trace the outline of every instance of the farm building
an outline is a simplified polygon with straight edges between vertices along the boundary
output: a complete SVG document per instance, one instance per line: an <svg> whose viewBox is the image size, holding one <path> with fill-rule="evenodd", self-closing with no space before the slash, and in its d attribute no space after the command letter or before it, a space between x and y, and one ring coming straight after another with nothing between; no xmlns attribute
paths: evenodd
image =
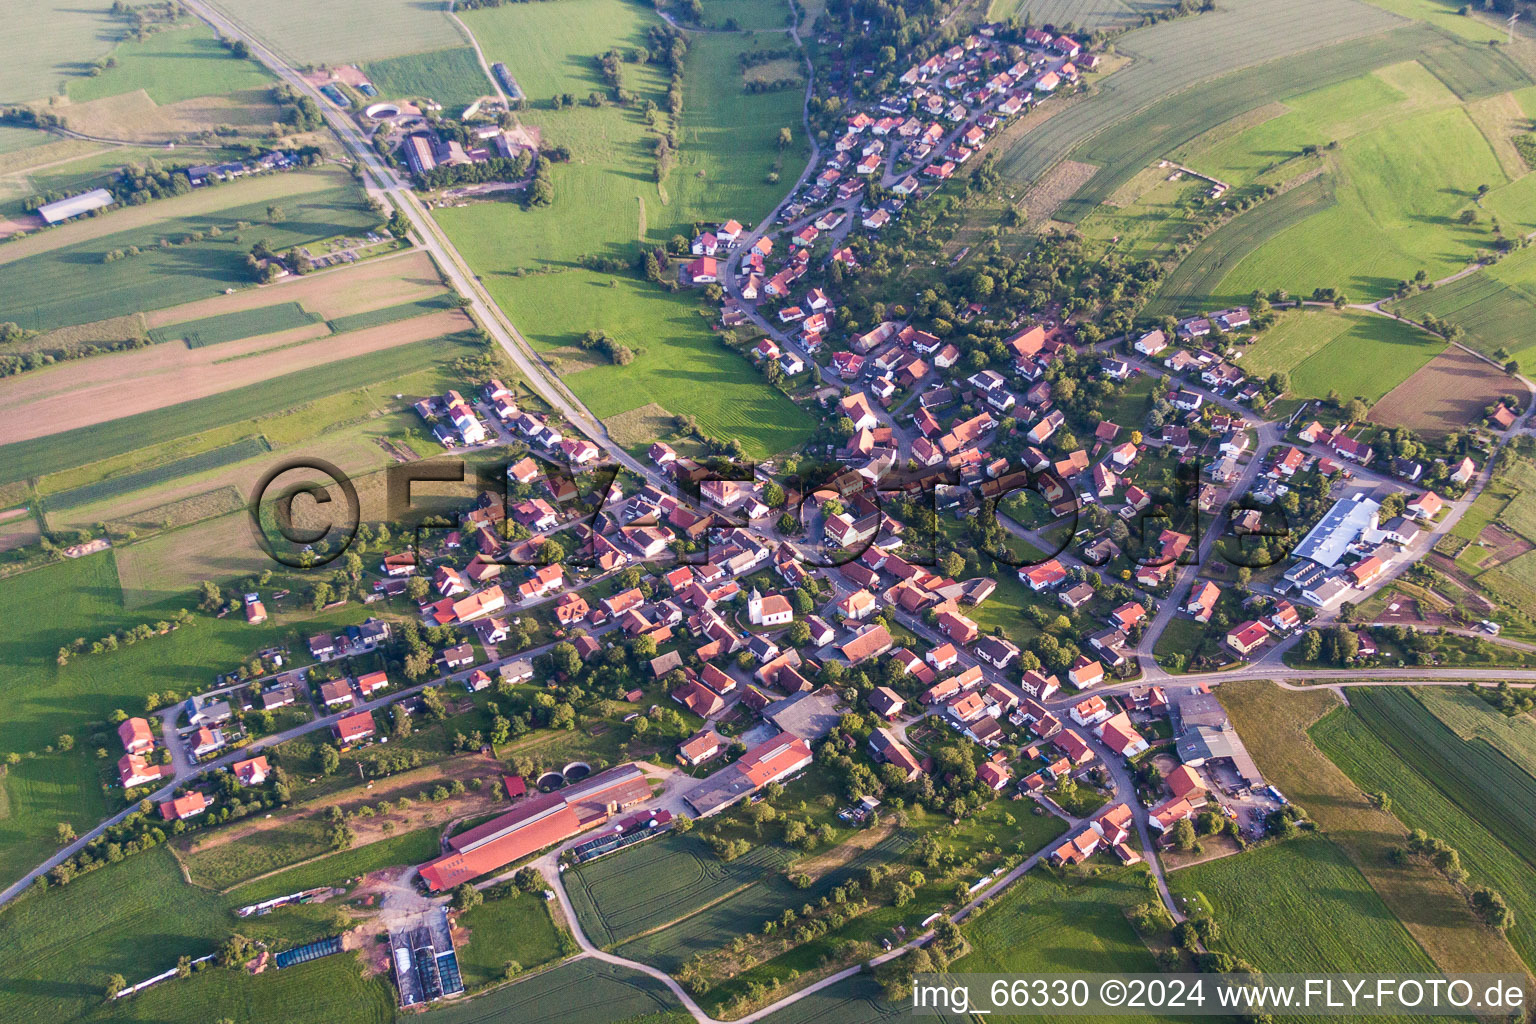
<svg viewBox="0 0 1536 1024"><path fill-rule="evenodd" d="M112 205L116 202L111 192L104 188L98 188L82 194L40 206L37 211L47 224L52 225L86 213Z"/></svg>
<svg viewBox="0 0 1536 1024"><path fill-rule="evenodd" d="M514 810L447 840L452 851L421 867L420 874L432 891L440 892L514 862L608 820L613 815L648 799L652 792L644 774L635 765L626 765L594 776L565 789L528 799Z"/></svg>
<svg viewBox="0 0 1536 1024"><path fill-rule="evenodd" d="M812 752L805 740L786 733L781 733L747 751L735 762L715 774L684 796L684 800L697 816L701 817L719 811L770 783L782 780L806 767L812 760Z"/></svg>

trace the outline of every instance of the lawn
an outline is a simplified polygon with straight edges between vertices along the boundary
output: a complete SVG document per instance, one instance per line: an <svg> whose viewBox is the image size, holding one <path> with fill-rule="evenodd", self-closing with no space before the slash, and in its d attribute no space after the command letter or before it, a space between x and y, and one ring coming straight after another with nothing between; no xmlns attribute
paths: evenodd
<svg viewBox="0 0 1536 1024"><path fill-rule="evenodd" d="M1536 958L1536 869L1469 817L1425 778L1409 767L1368 728L1350 708L1338 708L1308 730L1313 740L1365 793L1386 792L1392 798L1392 812L1407 828L1419 828L1457 848L1474 885L1490 885L1504 895L1515 913L1515 924L1508 934L1528 965ZM1477 697L1466 695L1460 699L1482 703ZM1483 704L1489 716L1502 717Z"/></svg>
<svg viewBox="0 0 1536 1024"><path fill-rule="evenodd" d="M297 302L287 302L155 328L146 333L155 342L180 341L193 348L217 344L284 331L317 322L322 318L317 314L307 311Z"/></svg>
<svg viewBox="0 0 1536 1024"><path fill-rule="evenodd" d="M255 34L262 42L295 65L361 61L463 45L466 40L447 14L447 5L433 0L332 0L321 5L308 0L211 0L209 5L241 27Z"/></svg>
<svg viewBox="0 0 1536 1024"><path fill-rule="evenodd" d="M1237 264L1218 289L1222 295L1245 295L1256 289L1284 288L1294 294L1309 294L1316 287L1335 286L1356 300L1388 296L1399 280L1410 278L1422 268L1435 280L1463 268L1490 240L1486 225L1457 223L1456 214L1470 204L1479 185L1497 186L1507 181L1494 153L1463 108L1427 111L1395 120L1342 143L1334 160L1336 203L1281 232Z"/></svg>
<svg viewBox="0 0 1536 1024"><path fill-rule="evenodd" d="M1509 351L1520 362L1522 371L1530 371L1536 364L1536 341L1531 338L1530 326L1536 319L1536 249L1525 249L1463 278L1392 304L1392 309L1400 315L1419 321L1432 314L1459 326L1466 332L1465 344L1491 357L1499 347Z"/></svg>
<svg viewBox="0 0 1536 1024"><path fill-rule="evenodd" d="M552 920L547 902L538 896L523 894L490 900L458 917L459 926L469 930L469 938L458 945L458 957L465 984L471 990L498 982L502 979L505 962L513 959L527 971L559 958L561 951L558 931Z"/></svg>
<svg viewBox="0 0 1536 1024"><path fill-rule="evenodd" d="M471 47L456 47L451 49L388 58L367 63L361 67L383 98L400 100L429 99L443 105L447 113L456 114L485 94L495 94Z"/></svg>
<svg viewBox="0 0 1536 1024"><path fill-rule="evenodd" d="M108 422L66 434L50 435L0 447L0 483L56 472L248 420L298 408L361 385L393 380L430 362L467 353L466 339L451 337L410 344L329 364L325 373L302 371L193 401ZM249 432L249 424L240 423L235 433ZM322 409L305 412L311 421Z"/></svg>
<svg viewBox="0 0 1536 1024"><path fill-rule="evenodd" d="M681 1010L681 1005L662 982L640 972L588 959L568 964L472 999L451 1002L431 1012L432 1024L497 1024L504 1021L516 1021L520 1024L590 1024L594 1021L656 1021L657 1015Z"/></svg>
<svg viewBox="0 0 1536 1024"><path fill-rule="evenodd" d="M1387 853L1405 841L1403 825L1390 814L1374 806L1355 783L1314 744L1307 731L1317 719L1340 704L1329 691L1284 691L1268 681L1224 683L1216 692L1265 778L1295 802L1345 854L1386 906L1380 922L1361 922L1359 926L1386 929L1394 915L1441 971L1524 971L1524 965L1511 945L1492 937L1469 909L1465 897L1431 867L1419 863L1392 864ZM1247 858L1236 856L1205 866L1206 875L1220 875L1219 865L1231 865L1226 870L1240 873ZM1242 918L1233 919L1234 937L1246 934L1248 926ZM1369 689L1351 690L1352 703ZM1276 942L1284 932L1276 928Z"/></svg>
<svg viewBox="0 0 1536 1024"><path fill-rule="evenodd" d="M1325 836L1311 835L1187 867L1169 876L1176 899L1188 899L1198 892L1207 897L1222 933L1214 946L1246 961L1264 972L1301 972L1325 970L1347 973L1429 973L1435 967L1344 853Z"/></svg>
<svg viewBox="0 0 1536 1024"><path fill-rule="evenodd" d="M201 215L173 218L13 260L0 275L0 305L6 308L8 318L31 330L85 323L204 298L253 283L245 260L252 245L259 240L278 250L376 226L380 218L368 208L363 192L352 184L334 188L335 175L314 176L313 181L322 189L280 201L287 217L278 223L266 223L268 201L236 206ZM140 246L141 254L104 263L105 253ZM180 241L218 225L222 234L197 241ZM250 222L250 228L234 230L239 221Z"/></svg>
<svg viewBox="0 0 1536 1024"><path fill-rule="evenodd" d="M97 76L73 80L69 85L69 98L77 103L144 89L156 104L163 105L273 84L274 78L255 60L237 58L221 45L211 29L199 20L151 34L142 41L128 40L121 43L110 54L118 63Z"/></svg>
<svg viewBox="0 0 1536 1024"><path fill-rule="evenodd" d="M1291 394L1297 397L1321 398L1336 390L1344 397L1360 397L1369 405L1407 379L1446 347L1441 340L1412 326L1384 317L1365 314L1343 314L1323 313L1327 316L1341 315L1354 321L1349 328L1291 370Z"/></svg>

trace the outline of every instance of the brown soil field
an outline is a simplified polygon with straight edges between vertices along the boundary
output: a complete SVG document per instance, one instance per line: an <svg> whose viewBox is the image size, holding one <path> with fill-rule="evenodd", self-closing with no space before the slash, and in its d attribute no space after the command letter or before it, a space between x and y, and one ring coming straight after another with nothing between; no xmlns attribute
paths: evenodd
<svg viewBox="0 0 1536 1024"><path fill-rule="evenodd" d="M6 518L0 522L0 551L7 551L35 543L40 539L40 532L35 519L24 510L15 510L19 515L13 516L8 513Z"/></svg>
<svg viewBox="0 0 1536 1024"><path fill-rule="evenodd" d="M61 432L186 402L300 370L318 367L335 361L443 336L473 325L459 310L446 310L415 318L292 346L286 332L235 344L279 349L230 361L237 352L225 344L192 350L165 345L68 364L56 371L27 374L0 382L0 406L10 410L0 428L0 445Z"/></svg>
<svg viewBox="0 0 1536 1024"><path fill-rule="evenodd" d="M1028 221L1032 226L1048 221L1061 205L1087 183L1100 168L1094 165L1067 160L1057 164L1036 184L1025 194L1024 205Z"/></svg>
<svg viewBox="0 0 1536 1024"><path fill-rule="evenodd" d="M153 328L293 301L329 319L424 298L444 290L442 280L430 256L420 250L404 250L399 253L305 275L285 278L266 286L213 297L144 314L146 327Z"/></svg>
<svg viewBox="0 0 1536 1024"><path fill-rule="evenodd" d="M1512 93L1502 93L1467 104L1467 111L1492 148L1503 170L1512 180L1522 175L1529 169L1515 147L1513 138L1529 128L1530 121Z"/></svg>
<svg viewBox="0 0 1536 1024"><path fill-rule="evenodd" d="M346 172L336 169L307 169L250 177L215 188L207 188L141 205L118 209L102 216L80 219L0 246L0 265L44 252L130 230L152 225L171 218L202 215L233 207L338 187L350 180Z"/></svg>
<svg viewBox="0 0 1536 1024"><path fill-rule="evenodd" d="M1461 348L1451 347L1430 361L1380 400L1370 411L1370 420L1384 425L1409 428L1428 434L1442 434L1461 429L1482 418L1484 408L1512 389L1511 380L1499 369Z"/></svg>
<svg viewBox="0 0 1536 1024"><path fill-rule="evenodd" d="M1488 569L1509 562L1533 548L1532 544L1522 537L1496 524L1488 524L1479 534L1478 543L1491 551L1491 555L1485 558L1480 564L1479 568Z"/></svg>

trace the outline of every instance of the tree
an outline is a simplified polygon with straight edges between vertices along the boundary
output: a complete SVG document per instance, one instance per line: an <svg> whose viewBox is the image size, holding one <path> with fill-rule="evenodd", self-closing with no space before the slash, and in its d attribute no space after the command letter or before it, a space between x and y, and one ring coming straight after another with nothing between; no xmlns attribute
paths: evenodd
<svg viewBox="0 0 1536 1024"><path fill-rule="evenodd" d="M325 775L333 775L340 767L340 753L335 747L329 744L324 744L319 747L318 754L320 772Z"/></svg>
<svg viewBox="0 0 1536 1024"><path fill-rule="evenodd" d="M409 597L418 604L425 600L430 591L430 583L424 576L413 576L407 581L406 590Z"/></svg>
<svg viewBox="0 0 1536 1024"><path fill-rule="evenodd" d="M1491 926L1505 932L1514 924L1514 914L1500 893L1488 887L1480 887L1472 893L1471 904L1475 911Z"/></svg>
<svg viewBox="0 0 1536 1024"><path fill-rule="evenodd" d="M105 985L105 998L109 1000L114 999L127 987L126 979L120 974L115 973L109 976Z"/></svg>
<svg viewBox="0 0 1536 1024"><path fill-rule="evenodd" d="M59 846L65 846L75 841L77 837L72 825L66 822L59 822L56 826L56 841Z"/></svg>
<svg viewBox="0 0 1536 1024"><path fill-rule="evenodd" d="M790 148L793 144L793 132L791 126L785 126L780 129L777 139L778 149L783 150Z"/></svg>
<svg viewBox="0 0 1536 1024"><path fill-rule="evenodd" d="M483 903L485 896L469 882L464 882L454 889L452 897L452 906L461 912L469 910Z"/></svg>
<svg viewBox="0 0 1536 1024"><path fill-rule="evenodd" d="M542 875L535 869L531 867L524 867L516 872L513 877L513 882L516 887L523 892L532 894L544 891L545 887Z"/></svg>
<svg viewBox="0 0 1536 1024"><path fill-rule="evenodd" d="M1364 421L1369 411L1368 406L1358 398L1348 400L1343 408L1342 412L1346 420L1351 423L1359 423Z"/></svg>
<svg viewBox="0 0 1536 1024"><path fill-rule="evenodd" d="M1192 850L1197 840L1196 832L1192 823L1187 819L1182 819L1173 826L1172 835L1172 841L1176 848L1185 852Z"/></svg>

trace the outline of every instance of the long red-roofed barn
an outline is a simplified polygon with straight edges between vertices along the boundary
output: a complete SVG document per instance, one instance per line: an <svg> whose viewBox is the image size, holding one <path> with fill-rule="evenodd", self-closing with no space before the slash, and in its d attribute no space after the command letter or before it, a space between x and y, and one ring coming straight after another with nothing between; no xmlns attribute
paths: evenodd
<svg viewBox="0 0 1536 1024"><path fill-rule="evenodd" d="M607 821L610 817L651 797L651 789L643 772L632 764L606 771L564 789L528 799L509 812L447 840L452 851L421 867L420 874L431 890L442 891L498 869Z"/></svg>

